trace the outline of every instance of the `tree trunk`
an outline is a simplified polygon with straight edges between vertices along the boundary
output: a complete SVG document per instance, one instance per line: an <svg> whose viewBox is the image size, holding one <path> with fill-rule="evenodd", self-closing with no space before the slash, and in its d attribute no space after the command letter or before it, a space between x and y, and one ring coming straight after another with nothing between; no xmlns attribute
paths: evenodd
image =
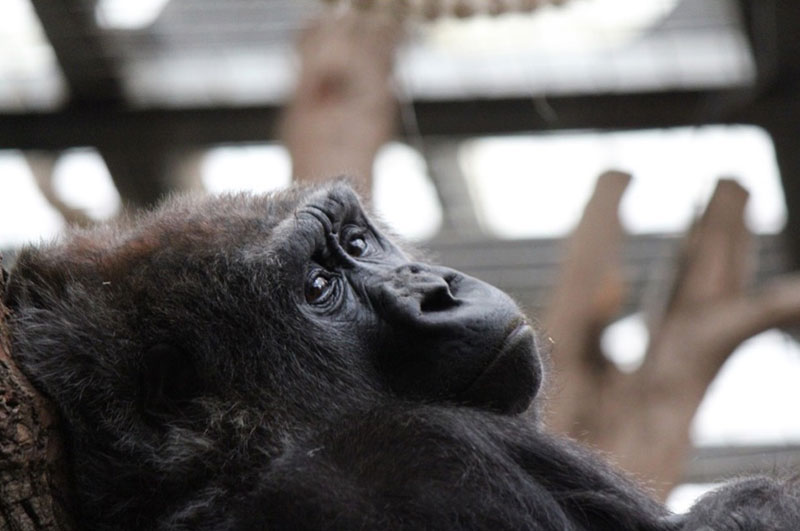
<svg viewBox="0 0 800 531"><path fill-rule="evenodd" d="M649 346L642 366L634 373L623 373L603 355L599 340L603 330L618 313L625 295L619 255L623 230L617 218L618 204L630 178L624 174L610 173L601 177L580 223L570 241L567 256L544 322L554 344L552 356L555 372L548 424L552 429L580 439L612 455L622 467L649 481L663 498L679 480L690 449L689 426L705 392L725 361L742 341L762 331L800 320L800 277L787 274L753 295L744 292L751 255L749 251L750 237L742 220L748 193L734 181L720 180L704 214L687 235L672 294L662 315L651 325Z"/></svg>
<svg viewBox="0 0 800 531"><path fill-rule="evenodd" d="M350 176L362 193L369 195L374 158L380 147L390 140L395 128L396 102L391 85L395 52L402 31L401 20L384 11L363 11L353 8L331 9L303 34L299 47L302 65L294 96L285 112L282 127L282 136L291 156L295 178L302 181L317 181L340 175Z"/></svg>
<svg viewBox="0 0 800 531"><path fill-rule="evenodd" d="M32 388L30 384L16 367L10 357L6 324L7 310L0 301L0 530L17 531L67 531L74 529L68 516L69 497L56 418L52 406ZM0 273L0 295L4 292L4 278Z"/></svg>

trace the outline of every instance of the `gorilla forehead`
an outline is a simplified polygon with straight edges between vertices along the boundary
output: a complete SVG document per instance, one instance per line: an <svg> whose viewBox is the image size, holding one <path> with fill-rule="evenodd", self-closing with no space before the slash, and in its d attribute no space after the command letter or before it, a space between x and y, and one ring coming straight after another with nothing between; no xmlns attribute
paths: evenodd
<svg viewBox="0 0 800 531"><path fill-rule="evenodd" d="M287 258L294 258L303 262L317 248L328 243L328 238L339 231L344 223L356 223L372 226L363 211L358 197L346 183L342 181L330 183L327 187L304 189L302 195L292 198L291 210L285 211L283 217L271 228L270 247ZM257 248L254 252L258 255Z"/></svg>
<svg viewBox="0 0 800 531"><path fill-rule="evenodd" d="M334 182L324 187L296 187L266 195L244 193L207 197L180 196L170 199L156 210L142 215L124 216L115 223L87 229L73 230L54 243L36 248L29 247L20 253L19 262L58 271L74 280L95 280L98 274L106 281L122 281L139 276L151 276L161 267L181 261L191 270L193 265L252 266L258 263L274 275L283 270L295 271L296 262L307 258L308 248L317 242L323 230L319 217L307 215L310 210L347 215L361 213L358 198L344 181Z"/></svg>
<svg viewBox="0 0 800 531"><path fill-rule="evenodd" d="M44 334L25 336L24 341L53 341L64 358L80 357L95 360L80 369L94 375L106 365L116 364L108 379L137 381L130 373L139 370L142 352L161 343L178 345L197 363L207 364L206 376L214 378L216 373L248 374L248 381L293 368L300 361L316 368L303 373L303 380L337 371L327 359L322 367L323 352L344 351L345 343L319 342L314 334L318 326L296 307L303 296L303 279L313 245L325 236L325 220L344 215L364 217L357 197L343 181L320 188L293 188L268 195L237 194L203 198L175 197L153 212L121 220L109 226L74 231L51 245L21 251L6 297L18 307L17 320L50 319L47 339ZM61 313L61 326L45 314ZM72 337L79 332L86 340L78 346ZM251 386L266 391L265 381ZM22 326L18 338L23 341Z"/></svg>

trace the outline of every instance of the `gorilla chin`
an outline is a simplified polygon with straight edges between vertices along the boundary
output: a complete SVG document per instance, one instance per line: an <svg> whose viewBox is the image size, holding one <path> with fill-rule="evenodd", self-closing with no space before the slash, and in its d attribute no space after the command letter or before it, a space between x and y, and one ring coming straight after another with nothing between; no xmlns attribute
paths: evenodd
<svg viewBox="0 0 800 531"><path fill-rule="evenodd" d="M539 390L542 370L534 331L524 320L514 328L505 340L497 355L484 370L459 397L468 405L483 407L504 414L519 414L526 410Z"/></svg>

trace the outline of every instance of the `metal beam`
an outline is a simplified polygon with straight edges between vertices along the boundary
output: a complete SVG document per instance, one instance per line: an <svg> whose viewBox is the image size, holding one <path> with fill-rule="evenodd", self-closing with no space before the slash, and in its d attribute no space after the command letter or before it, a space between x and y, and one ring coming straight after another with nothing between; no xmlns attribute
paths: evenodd
<svg viewBox="0 0 800 531"><path fill-rule="evenodd" d="M400 136L409 135L462 137L483 135L579 129L643 129L715 123L757 123L758 116L741 110L742 106L729 107L725 105L738 91L678 91L661 93L617 94L552 97L543 102L526 98L420 101L413 103L419 129L412 131L399 131ZM47 113L0 113L0 146L13 149L62 149L77 146L96 146L115 139L130 144L140 138L155 139L170 145L181 146L273 140L281 108L278 104L262 106L158 109L73 108ZM548 112L541 110L545 104Z"/></svg>
<svg viewBox="0 0 800 531"><path fill-rule="evenodd" d="M785 232L795 268L800 265L800 155L797 150L800 143L800 129L797 118L800 114L800 58L800 42L797 38L797 24L800 17L800 6L795 2L787 2L783 0L739 0L747 32L753 50L759 81L754 90L760 115L758 125L762 126L772 137L788 208L788 218Z"/></svg>
<svg viewBox="0 0 800 531"><path fill-rule="evenodd" d="M280 108L274 106L256 107L181 109L155 109L141 110L74 108L48 113L0 114L0 146L12 149L63 149L78 146L96 146L115 141L135 147L139 138L181 146L269 140L275 137L274 130Z"/></svg>
<svg viewBox="0 0 800 531"><path fill-rule="evenodd" d="M414 104L420 133L424 135L461 136L578 129L602 129L609 130L644 129L716 123L728 123L748 121L748 117L740 113L741 106L731 107L726 102L741 98L742 89L686 91L599 94L542 98L517 98L440 101L419 101Z"/></svg>
<svg viewBox="0 0 800 531"><path fill-rule="evenodd" d="M748 446L721 446L696 448L686 466L682 482L691 483L713 483L736 477L764 474L774 475L776 471L784 471L797 470L800 465L800 444L781 446L776 445Z"/></svg>

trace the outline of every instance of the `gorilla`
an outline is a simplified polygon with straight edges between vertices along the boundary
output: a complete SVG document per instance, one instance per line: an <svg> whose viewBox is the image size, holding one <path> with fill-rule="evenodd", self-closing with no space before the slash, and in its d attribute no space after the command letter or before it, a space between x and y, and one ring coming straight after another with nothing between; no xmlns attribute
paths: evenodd
<svg viewBox="0 0 800 531"><path fill-rule="evenodd" d="M36 386L57 404L68 443L68 456L78 527L87 530L340 530L363 529L623 531L800 529L800 489L796 480L752 479L717 492L687 515L675 516L589 451L543 430L535 416L544 372L534 330L515 303L499 290L457 271L417 261L372 222L347 184L337 181L320 188L295 188L268 196L235 195L204 199L174 198L154 212L110 226L72 232L58 243L22 249L3 296L9 309L14 357Z"/></svg>

